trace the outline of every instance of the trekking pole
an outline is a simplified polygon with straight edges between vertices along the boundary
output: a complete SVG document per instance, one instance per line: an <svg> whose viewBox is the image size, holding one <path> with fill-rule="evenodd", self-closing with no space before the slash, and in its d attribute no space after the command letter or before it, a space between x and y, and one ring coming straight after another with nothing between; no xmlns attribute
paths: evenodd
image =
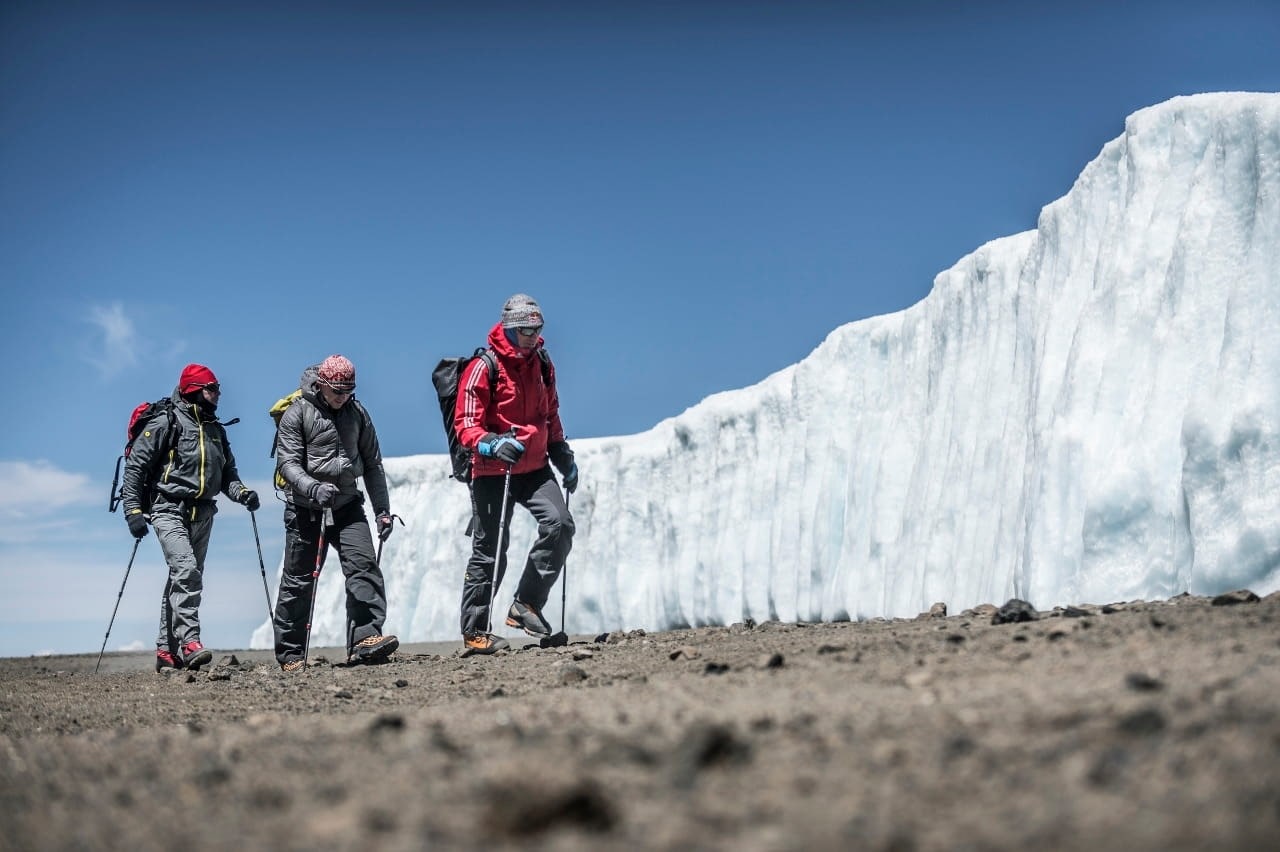
<svg viewBox="0 0 1280 852"><path fill-rule="evenodd" d="M512 473L512 464L508 463L505 475L501 513L499 519L499 533L493 563L493 571L491 577L491 583L490 604L488 614L487 633L492 633L492 613L499 579L498 572L501 557L506 524L506 513Z"/></svg>
<svg viewBox="0 0 1280 852"><path fill-rule="evenodd" d="M268 608L268 624L274 623L274 618L268 584L265 572L265 567L257 524L256 523L256 512L250 511L252 525L260 566L260 570L264 586L264 591Z"/></svg>
<svg viewBox="0 0 1280 852"><path fill-rule="evenodd" d="M305 633L303 662L305 670L309 654L309 640L317 593L318 581L326 552L327 543L325 537L325 531L332 523L332 509L325 509L322 514L321 525L319 532L315 565L312 576L312 592Z"/></svg>
<svg viewBox="0 0 1280 852"><path fill-rule="evenodd" d="M94 671L95 675L97 674L109 635L113 625L128 577L138 549L141 542L141 538L136 538L132 552L120 589L106 633L104 636L104 641L96 662Z"/></svg>
<svg viewBox="0 0 1280 852"><path fill-rule="evenodd" d="M562 600L561 623L561 634L567 637L565 626L565 616L567 596L567 559L565 563L562 567ZM568 512L571 492L566 489L565 495L566 515Z"/></svg>

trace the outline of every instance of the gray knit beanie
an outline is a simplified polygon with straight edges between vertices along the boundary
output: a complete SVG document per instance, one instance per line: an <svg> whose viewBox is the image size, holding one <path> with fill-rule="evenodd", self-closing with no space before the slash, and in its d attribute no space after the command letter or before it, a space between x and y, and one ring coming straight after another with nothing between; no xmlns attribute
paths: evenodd
<svg viewBox="0 0 1280 852"><path fill-rule="evenodd" d="M532 297L525 294L517 294L510 297L504 304L501 316L501 324L503 328L528 327L543 325L543 316L539 305Z"/></svg>

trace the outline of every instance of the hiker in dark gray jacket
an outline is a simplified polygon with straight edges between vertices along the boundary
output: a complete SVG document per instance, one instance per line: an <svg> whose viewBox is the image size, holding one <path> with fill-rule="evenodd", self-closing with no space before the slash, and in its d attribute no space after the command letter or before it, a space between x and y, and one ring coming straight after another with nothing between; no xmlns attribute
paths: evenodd
<svg viewBox="0 0 1280 852"><path fill-rule="evenodd" d="M378 566L364 506L365 497L356 484L363 477L381 541L393 530L388 491L376 432L367 410L354 398L355 370L350 360L340 355L331 355L318 365L305 370L300 384L302 395L285 410L278 424L277 462L280 474L288 484L284 517L286 533L284 568L274 618L275 654L285 672L301 671L305 665L319 542L335 547L345 578L348 662L379 662L398 648L398 638L381 634L386 614L385 582Z"/></svg>
<svg viewBox="0 0 1280 852"><path fill-rule="evenodd" d="M155 529L169 570L162 601L160 632L157 641L156 671L168 668L196 669L212 661L212 654L201 642L198 610L202 597L204 564L220 491L255 512L259 506L259 496L241 482L224 427L216 418L221 387L212 371L198 363L185 366L171 399L172 417L156 412L131 445L123 475L122 504L130 532L139 539L146 535L148 520Z"/></svg>

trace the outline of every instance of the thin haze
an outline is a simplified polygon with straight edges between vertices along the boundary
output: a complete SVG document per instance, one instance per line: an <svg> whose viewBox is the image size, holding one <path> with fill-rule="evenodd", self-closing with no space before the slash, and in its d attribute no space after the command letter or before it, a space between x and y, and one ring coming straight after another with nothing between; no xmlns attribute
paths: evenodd
<svg viewBox="0 0 1280 852"><path fill-rule="evenodd" d="M442 452L444 444L427 375L438 357L478 346L507 294L528 291L543 303L571 438L640 432L717 391L748 385L803 357L836 325L909 306L927 294L934 276L985 241L1034 227L1040 207L1059 197L1131 112L1182 93L1280 89L1280 14L1271 2L1076 4L1049 12L1027 3L550 4L6 3L0 7L0 258L5 307L0 326L10 405L0 463L0 654L97 650L131 550L122 520L104 511L110 475L130 409L171 390L183 363L207 363L225 384L222 405L244 478L263 488L270 475L268 406L295 385L302 368L337 350L353 358L386 455ZM242 508L229 506L214 531L204 612L208 645L240 643L265 607L253 535ZM163 572L154 538L143 542L110 645L151 642ZM281 539L278 505L269 500L258 519L267 565L276 565Z"/></svg>

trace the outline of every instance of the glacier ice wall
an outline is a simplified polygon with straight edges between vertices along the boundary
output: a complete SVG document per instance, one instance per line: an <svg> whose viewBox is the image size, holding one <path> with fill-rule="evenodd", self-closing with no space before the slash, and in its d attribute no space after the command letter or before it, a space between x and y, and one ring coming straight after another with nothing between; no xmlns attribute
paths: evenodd
<svg viewBox="0 0 1280 852"><path fill-rule="evenodd" d="M1266 594L1280 585L1280 94L1233 93L1182 97L1138 112L1086 168L1066 196L1043 209L1036 230L989 242L937 277L930 295L907 310L841 326L804 360L746 389L718 394L639 435L574 441L583 482L571 504L579 529L568 567L566 626L571 633L729 623L745 619L811 620L913 615L939 600L956 609L1018 596L1040 607L1250 588ZM408 522L387 544L384 561L390 605L387 628L414 642L456 638L469 506L465 488L448 480L443 455L388 459L394 509ZM341 644L344 614L337 567L322 576L314 635L319 644ZM510 555L517 571L534 533L526 514L517 510ZM558 627L561 589L557 586L545 614ZM251 640L257 648L270 643L265 624ZM498 593L501 613L514 582Z"/></svg>

